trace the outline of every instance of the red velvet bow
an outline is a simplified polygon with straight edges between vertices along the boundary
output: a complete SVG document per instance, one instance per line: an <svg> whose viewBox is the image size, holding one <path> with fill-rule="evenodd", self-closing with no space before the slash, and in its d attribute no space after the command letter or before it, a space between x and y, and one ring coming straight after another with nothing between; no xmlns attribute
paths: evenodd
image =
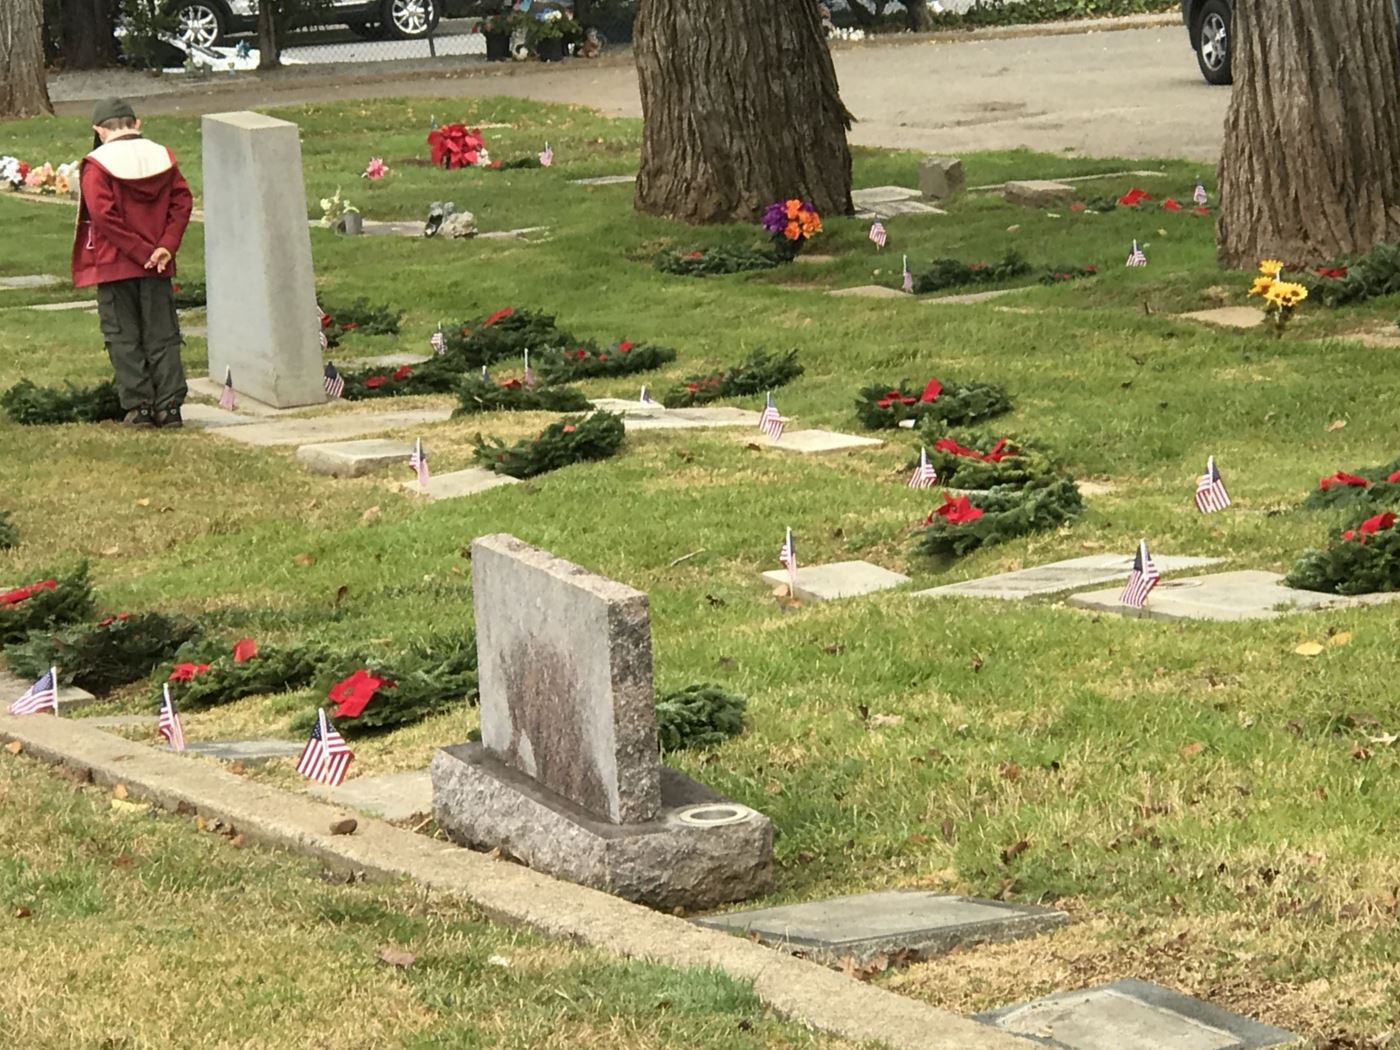
<svg viewBox="0 0 1400 1050"><path fill-rule="evenodd" d="M983 516L983 510L970 504L968 496L952 497L944 494L945 503L934 512L950 524L961 524L973 522Z"/></svg>
<svg viewBox="0 0 1400 1050"><path fill-rule="evenodd" d="M15 589L0 595L0 606L9 606L18 604L28 599L40 591L56 589L57 583L55 579L50 579L27 586Z"/></svg>
<svg viewBox="0 0 1400 1050"><path fill-rule="evenodd" d="M1169 197L1163 201L1162 207L1165 210L1173 212L1180 212L1183 206L1173 198Z"/></svg>
<svg viewBox="0 0 1400 1050"><path fill-rule="evenodd" d="M1314 272L1321 277L1332 279L1341 279L1348 276L1349 270L1347 267L1332 268L1322 267L1318 267Z"/></svg>
<svg viewBox="0 0 1400 1050"><path fill-rule="evenodd" d="M393 686L392 682L379 678L362 668L355 671L349 676L332 686L327 696L337 704L334 716L351 718L358 717L363 711L376 691L383 686Z"/></svg>
<svg viewBox="0 0 1400 1050"><path fill-rule="evenodd" d="M626 353L633 349L634 345L632 342L624 340L618 344L617 350L622 353Z"/></svg>
<svg viewBox="0 0 1400 1050"><path fill-rule="evenodd" d="M992 463L1001 463L1005 458L1016 456L1015 452L1007 449L1008 439L1004 438L998 440L991 450L986 453L962 446L950 438L941 438L934 442L935 450L966 458Z"/></svg>
<svg viewBox="0 0 1400 1050"><path fill-rule="evenodd" d="M97 626L100 628L109 626L114 623L127 621L130 617L130 613L124 612L113 616L109 616L100 621Z"/></svg>
<svg viewBox="0 0 1400 1050"><path fill-rule="evenodd" d="M505 380L500 384L503 388L513 390L522 388L523 384L521 380L516 378L511 378L506 380Z"/></svg>
<svg viewBox="0 0 1400 1050"><path fill-rule="evenodd" d="M254 638L245 638L234 644L233 651L233 659L235 663L243 663L254 659L258 654L258 644Z"/></svg>
<svg viewBox="0 0 1400 1050"><path fill-rule="evenodd" d="M1369 488L1371 483L1365 478L1344 472L1338 472L1331 476L1320 479L1319 485L1320 491L1326 491L1335 486L1347 486L1365 488Z"/></svg>
<svg viewBox="0 0 1400 1050"><path fill-rule="evenodd" d="M936 401L942 392L942 384L936 379L930 379L919 399L920 403L932 403Z"/></svg>
<svg viewBox="0 0 1400 1050"><path fill-rule="evenodd" d="M210 669L210 664L198 664L188 662L175 665L169 677L169 681L180 682L188 682L198 675L206 672Z"/></svg>
<svg viewBox="0 0 1400 1050"><path fill-rule="evenodd" d="M877 401L877 406L883 408L889 408L896 404L905 405L912 405L918 402L911 396L906 395L901 391L897 389L890 389L881 399Z"/></svg>
<svg viewBox="0 0 1400 1050"><path fill-rule="evenodd" d="M408 365L402 366L393 373L393 380L400 381L406 378L412 374L412 367Z"/></svg>
<svg viewBox="0 0 1400 1050"><path fill-rule="evenodd" d="M1150 201L1153 199L1150 194L1138 188L1133 188L1118 199L1118 205L1131 207L1145 201Z"/></svg>
<svg viewBox="0 0 1400 1050"><path fill-rule="evenodd" d="M583 360L587 358L588 352L586 349L580 348L575 351L574 356L576 360Z"/></svg>
<svg viewBox="0 0 1400 1050"><path fill-rule="evenodd" d="M375 389L384 385L387 381L387 377L381 375L369 377L365 381L365 387L371 389Z"/></svg>
<svg viewBox="0 0 1400 1050"><path fill-rule="evenodd" d="M483 327L492 325L515 314L513 308L508 307L491 314L483 323Z"/></svg>
<svg viewBox="0 0 1400 1050"><path fill-rule="evenodd" d="M1343 539L1348 540L1356 538L1364 545L1366 535L1373 535L1380 531L1392 528L1397 520L1396 514L1392 512L1386 512L1370 518L1363 522L1357 530L1348 530L1343 533Z"/></svg>
<svg viewBox="0 0 1400 1050"><path fill-rule="evenodd" d="M1390 483L1395 483L1400 482L1400 471L1397 471L1388 476L1387 481Z"/></svg>

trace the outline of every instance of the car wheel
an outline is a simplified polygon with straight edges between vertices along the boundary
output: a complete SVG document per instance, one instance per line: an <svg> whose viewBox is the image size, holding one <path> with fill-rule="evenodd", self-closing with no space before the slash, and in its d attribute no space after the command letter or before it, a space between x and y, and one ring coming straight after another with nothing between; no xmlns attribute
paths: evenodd
<svg viewBox="0 0 1400 1050"><path fill-rule="evenodd" d="M1230 39L1231 35L1231 12L1226 0L1207 0L1198 16L1194 40L1200 69L1207 82L1216 85L1227 85L1232 83L1232 75Z"/></svg>
<svg viewBox="0 0 1400 1050"><path fill-rule="evenodd" d="M357 21L347 23L347 27L356 35L367 40L373 40L384 39L384 29L381 23Z"/></svg>
<svg viewBox="0 0 1400 1050"><path fill-rule="evenodd" d="M437 26L439 19L438 0L384 0L383 13L383 25L386 36L395 39L418 39L428 36Z"/></svg>
<svg viewBox="0 0 1400 1050"><path fill-rule="evenodd" d="M197 0L179 8L176 14L175 37L188 44L208 48L222 42L227 31L227 23L222 8L211 0Z"/></svg>

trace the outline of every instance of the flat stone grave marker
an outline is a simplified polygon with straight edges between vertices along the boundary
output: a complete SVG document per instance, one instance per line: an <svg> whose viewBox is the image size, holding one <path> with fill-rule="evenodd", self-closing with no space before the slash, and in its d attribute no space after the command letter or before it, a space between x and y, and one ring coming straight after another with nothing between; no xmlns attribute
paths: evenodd
<svg viewBox="0 0 1400 1050"><path fill-rule="evenodd" d="M760 447L802 454L821 454L858 449L878 448L884 445L883 440L861 436L810 429L784 432L779 441L774 443L762 435L745 440Z"/></svg>
<svg viewBox="0 0 1400 1050"><path fill-rule="evenodd" d="M468 468L458 471L431 475L426 487L413 480L401 482L398 487L403 491L433 501L466 497L478 494L503 486L519 484L519 479L481 468ZM407 464L407 453L404 453L403 464Z"/></svg>
<svg viewBox="0 0 1400 1050"><path fill-rule="evenodd" d="M860 596L897 587L909 582L911 578L865 561L858 560L811 566L800 566L797 575L794 597L806 601L825 601ZM762 572L762 579L775 586L790 584L789 573L784 569Z"/></svg>
<svg viewBox="0 0 1400 1050"><path fill-rule="evenodd" d="M345 440L377 433L409 429L450 419L452 410L448 408L425 408L421 409L375 412L360 412L283 418L212 429L212 434L250 445L262 447L309 444Z"/></svg>
<svg viewBox="0 0 1400 1050"><path fill-rule="evenodd" d="M416 220L402 221L383 221L365 220L362 224L363 235L370 236L394 236L414 238L422 238L426 226L425 222Z"/></svg>
<svg viewBox="0 0 1400 1050"><path fill-rule="evenodd" d="M1243 570L1162 582L1151 592L1145 610L1132 609L1119 603L1120 591L1115 588L1070 596L1067 603L1079 608L1159 620L1201 620L1226 622L1246 620L1275 619L1290 613L1363 607L1395 601L1400 595L1394 592L1354 596L1341 596L1286 587L1280 574L1265 571Z"/></svg>
<svg viewBox="0 0 1400 1050"><path fill-rule="evenodd" d="M1178 315L1182 319L1223 327L1246 329L1257 327L1263 323L1265 317L1261 309L1245 306L1231 306L1192 312Z"/></svg>
<svg viewBox="0 0 1400 1050"><path fill-rule="evenodd" d="M668 414L668 410L661 404L645 404L638 400L630 400L619 398L597 398L591 400L591 404L597 410L627 416L654 418L662 417Z"/></svg>
<svg viewBox="0 0 1400 1050"><path fill-rule="evenodd" d="M413 447L404 442L382 439L363 439L350 441L303 445L296 450L295 459L313 473L342 477L359 477L396 465L406 464Z"/></svg>
<svg viewBox="0 0 1400 1050"><path fill-rule="evenodd" d="M293 741L269 738L254 738L250 739L187 742L185 753L232 762L241 762L245 764L258 764L300 755L304 747L304 741Z"/></svg>
<svg viewBox="0 0 1400 1050"><path fill-rule="evenodd" d="M768 887L773 827L760 813L729 801L659 762L652 669L648 596L503 534L478 538L471 546L471 564L479 669L481 741L439 750L432 763L434 817L450 838L476 848L499 848L530 867L661 908L703 908L753 896Z"/></svg>
<svg viewBox="0 0 1400 1050"><path fill-rule="evenodd" d="M433 355L429 353L401 352L362 358L345 358L342 363L348 368L376 367L381 368L395 368L420 364L431 359Z"/></svg>
<svg viewBox="0 0 1400 1050"><path fill-rule="evenodd" d="M59 716L63 716L97 703L97 698L89 692L71 684L59 686L57 699ZM0 713L4 713L10 704L29 689L35 683L31 680L25 680L6 671L0 671ZM0 593L10 590L10 587L0 586Z"/></svg>
<svg viewBox="0 0 1400 1050"><path fill-rule="evenodd" d="M872 204L864 207L857 211L857 216L863 218L872 217L886 219L906 215L944 215L948 214L945 210L922 201L909 199Z"/></svg>
<svg viewBox="0 0 1400 1050"><path fill-rule="evenodd" d="M760 413L726 406L709 406L689 408L670 409L651 415L629 414L624 416L624 426L627 431L715 429L737 427L747 427L757 430Z"/></svg>
<svg viewBox="0 0 1400 1050"><path fill-rule="evenodd" d="M572 184L589 186L630 184L636 181L637 175L610 175L569 180Z"/></svg>
<svg viewBox="0 0 1400 1050"><path fill-rule="evenodd" d="M279 408L262 401L239 388L238 376L236 372L234 376L235 396L235 412L248 416L256 416L269 419L303 415L317 407L330 410L341 410L349 407L350 402L338 399L332 400L321 406L300 406L288 409ZM190 397L207 400L216 404L223 391L223 377L209 376L190 377L187 382Z"/></svg>
<svg viewBox="0 0 1400 1050"><path fill-rule="evenodd" d="M760 943L836 965L848 958L860 965L879 955L891 956L903 951L921 957L943 954L959 946L1006 941L1034 935L1067 923L1070 916L1057 909L917 891L896 890L833 898L792 905L728 913L697 919L698 925L757 937Z"/></svg>
<svg viewBox="0 0 1400 1050"><path fill-rule="evenodd" d="M305 789L312 795L392 821L406 820L415 816L432 814L432 784L429 770L423 770L353 778L334 788L318 785Z"/></svg>
<svg viewBox="0 0 1400 1050"><path fill-rule="evenodd" d="M475 239L488 240L499 239L522 238L533 233L547 232L550 228L546 226L535 226L502 231L492 231L480 232Z"/></svg>
<svg viewBox="0 0 1400 1050"><path fill-rule="evenodd" d="M260 422L257 417L221 409L216 406L196 401L186 401L182 407L182 419L185 424L203 429L212 429Z"/></svg>
<svg viewBox="0 0 1400 1050"><path fill-rule="evenodd" d="M61 312L82 310L87 311L94 311L98 309L98 302L94 301L70 301L33 305L23 308L29 310L41 312Z"/></svg>
<svg viewBox="0 0 1400 1050"><path fill-rule="evenodd" d="M1006 201L1017 206L1038 208L1055 206L1073 201L1077 193L1072 186L1060 181L1044 180L1007 181L1001 190Z"/></svg>
<svg viewBox="0 0 1400 1050"><path fill-rule="evenodd" d="M1148 982L1127 979L1076 992L1061 993L1028 1003L979 1014L974 1017L998 1028L1062 1050L1248 1050L1297 1043L1299 1036Z"/></svg>
<svg viewBox="0 0 1400 1050"><path fill-rule="evenodd" d="M75 720L86 726L103 730L128 728L145 729L154 729L158 722L158 717L154 715L115 715L111 716L90 716L80 717Z"/></svg>
<svg viewBox="0 0 1400 1050"><path fill-rule="evenodd" d="M27 275L0 277L0 290L26 289L52 287L65 283L63 279L54 275L40 274Z"/></svg>
<svg viewBox="0 0 1400 1050"><path fill-rule="evenodd" d="M1009 600L1021 600L1040 595L1054 594L1113 581L1126 581L1134 560L1133 555L1101 554L1070 559L916 592L915 597L963 596ZM1203 557L1153 555L1159 571L1166 573L1216 564L1222 559Z"/></svg>
<svg viewBox="0 0 1400 1050"><path fill-rule="evenodd" d="M1022 288L1006 288L979 292L939 296L921 300L927 305L969 305L984 302L1020 292L1026 290Z"/></svg>
<svg viewBox="0 0 1400 1050"><path fill-rule="evenodd" d="M827 294L838 297L857 297L882 299L891 298L907 298L908 294L898 289L881 285L863 285L853 287L830 290Z"/></svg>
<svg viewBox="0 0 1400 1050"><path fill-rule="evenodd" d="M875 204L881 204L914 199L920 197L920 191L916 189L890 185L852 190L851 196L853 204L858 208Z"/></svg>
<svg viewBox="0 0 1400 1050"><path fill-rule="evenodd" d="M1137 171L1123 171L1092 175L1062 177L1054 181L1071 184L1103 180L1111 178L1137 177L1141 178L1164 177L1168 174L1163 171L1135 170ZM1007 184L1003 182L972 187L970 191L977 192L1002 191Z"/></svg>

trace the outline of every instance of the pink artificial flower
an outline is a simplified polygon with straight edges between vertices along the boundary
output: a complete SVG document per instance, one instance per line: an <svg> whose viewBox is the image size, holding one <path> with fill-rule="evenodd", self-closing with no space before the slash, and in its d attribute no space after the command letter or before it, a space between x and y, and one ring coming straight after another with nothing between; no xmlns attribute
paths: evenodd
<svg viewBox="0 0 1400 1050"><path fill-rule="evenodd" d="M384 161L382 157L372 157L369 162L363 176L373 181L377 181L383 178L388 174L390 170Z"/></svg>

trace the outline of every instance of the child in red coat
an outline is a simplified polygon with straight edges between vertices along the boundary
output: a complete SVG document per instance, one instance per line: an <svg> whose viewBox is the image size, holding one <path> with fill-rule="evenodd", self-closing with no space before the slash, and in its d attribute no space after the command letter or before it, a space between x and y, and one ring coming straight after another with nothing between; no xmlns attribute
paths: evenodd
<svg viewBox="0 0 1400 1050"><path fill-rule="evenodd" d="M181 427L180 408L187 391L180 353L182 343L171 280L175 273L175 257L192 213L193 197L171 151L141 136L141 125L129 103L119 99L106 99L96 105L93 116L96 148L81 161L81 199L71 265L75 287L96 286L100 321L127 425L139 427Z"/></svg>

